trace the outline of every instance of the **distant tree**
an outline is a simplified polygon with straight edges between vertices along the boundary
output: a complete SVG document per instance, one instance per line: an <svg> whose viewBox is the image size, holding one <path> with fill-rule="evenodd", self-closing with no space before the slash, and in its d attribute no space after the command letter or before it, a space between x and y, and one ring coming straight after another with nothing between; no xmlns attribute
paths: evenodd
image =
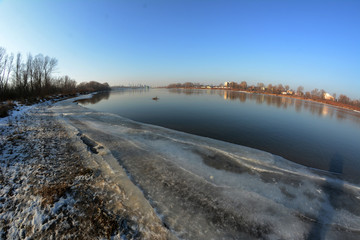
<svg viewBox="0 0 360 240"><path fill-rule="evenodd" d="M311 94L308 90L305 94L305 97L309 99L311 98Z"/></svg>
<svg viewBox="0 0 360 240"><path fill-rule="evenodd" d="M33 71L34 87L34 91L37 93L35 94L40 94L42 86L43 72L44 58L42 54L37 54L39 55L36 55L33 61L32 67Z"/></svg>
<svg viewBox="0 0 360 240"><path fill-rule="evenodd" d="M190 88L194 87L194 84L191 82L187 82L183 84L183 87L186 88Z"/></svg>
<svg viewBox="0 0 360 240"><path fill-rule="evenodd" d="M262 91L265 86L264 83L257 83L257 86L258 90Z"/></svg>
<svg viewBox="0 0 360 240"><path fill-rule="evenodd" d="M43 66L44 86L44 90L45 94L49 94L51 89L50 90L51 82L51 75L58 63L57 59L55 58L51 58L48 56L47 55L44 59Z"/></svg>
<svg viewBox="0 0 360 240"><path fill-rule="evenodd" d="M240 89L245 90L247 89L247 82L246 81L242 81L240 84Z"/></svg>
<svg viewBox="0 0 360 240"><path fill-rule="evenodd" d="M325 99L326 91L323 89L321 89L319 95L319 96L321 99Z"/></svg>
<svg viewBox="0 0 360 240"><path fill-rule="evenodd" d="M284 90L284 88L282 84L278 84L276 87L276 91L275 89L276 93L281 94Z"/></svg>
<svg viewBox="0 0 360 240"><path fill-rule="evenodd" d="M5 85L7 75L8 67L7 67L9 63L9 58L7 54L6 55L6 51L4 48L0 47L0 94L3 95L4 95L5 87L6 83Z"/></svg>
<svg viewBox="0 0 360 240"><path fill-rule="evenodd" d="M304 95L303 90L304 92L304 87L303 86L299 86L297 89L297 95L302 96Z"/></svg>
<svg viewBox="0 0 360 240"><path fill-rule="evenodd" d="M344 104L349 104L350 102L350 98L343 94L340 94L338 101Z"/></svg>
<svg viewBox="0 0 360 240"><path fill-rule="evenodd" d="M353 101L353 105L357 107L360 107L360 98L359 100L355 100Z"/></svg>
<svg viewBox="0 0 360 240"><path fill-rule="evenodd" d="M232 89L236 89L237 85L235 82L230 82L228 86L229 87Z"/></svg>
<svg viewBox="0 0 360 240"><path fill-rule="evenodd" d="M331 95L333 96L335 101L338 100L336 99L337 95L338 94L334 93Z"/></svg>
<svg viewBox="0 0 360 240"><path fill-rule="evenodd" d="M320 98L320 93L318 89L316 88L312 90L311 93L311 98L316 99Z"/></svg>
<svg viewBox="0 0 360 240"><path fill-rule="evenodd" d="M28 54L26 65L26 69L28 77L30 82L28 83L30 84L29 91L32 92L34 91L33 80L33 58L31 54Z"/></svg>
<svg viewBox="0 0 360 240"><path fill-rule="evenodd" d="M14 84L16 89L19 90L21 89L22 85L21 79L22 65L21 63L22 59L21 53L18 53L16 57L15 68L14 80Z"/></svg>
<svg viewBox="0 0 360 240"><path fill-rule="evenodd" d="M289 91L290 90L290 86L289 85L285 85L285 91Z"/></svg>
<svg viewBox="0 0 360 240"><path fill-rule="evenodd" d="M98 82L94 81L90 81L92 82L83 82L79 84L76 88L78 92L86 93L88 92L101 91L105 91L110 90L110 87L108 83L104 83L102 84Z"/></svg>

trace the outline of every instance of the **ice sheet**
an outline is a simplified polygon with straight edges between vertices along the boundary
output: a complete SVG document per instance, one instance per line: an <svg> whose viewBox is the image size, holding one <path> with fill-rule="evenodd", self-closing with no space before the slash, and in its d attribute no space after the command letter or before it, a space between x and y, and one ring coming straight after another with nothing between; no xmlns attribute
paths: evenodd
<svg viewBox="0 0 360 240"><path fill-rule="evenodd" d="M52 109L62 119L79 131L91 148L96 150L96 146L106 147L126 170L130 178L142 191L161 217L165 225L179 237L187 239L249 239L254 238L277 239L358 239L360 235L360 187L343 181L333 174L314 170L291 162L269 153L237 145L140 123L112 114L93 111L78 105L72 99L57 103Z"/></svg>

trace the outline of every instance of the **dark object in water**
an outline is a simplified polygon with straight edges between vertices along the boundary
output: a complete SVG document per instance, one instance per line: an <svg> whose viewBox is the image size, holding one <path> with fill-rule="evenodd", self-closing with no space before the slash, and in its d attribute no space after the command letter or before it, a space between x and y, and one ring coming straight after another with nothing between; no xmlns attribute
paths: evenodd
<svg viewBox="0 0 360 240"><path fill-rule="evenodd" d="M151 99L156 101L160 99L156 96L157 97L155 97Z"/></svg>

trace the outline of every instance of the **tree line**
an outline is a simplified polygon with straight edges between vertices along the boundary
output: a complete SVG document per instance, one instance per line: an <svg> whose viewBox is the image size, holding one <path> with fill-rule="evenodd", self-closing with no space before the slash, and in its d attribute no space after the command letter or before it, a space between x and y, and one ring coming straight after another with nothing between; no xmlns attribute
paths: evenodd
<svg viewBox="0 0 360 240"><path fill-rule="evenodd" d="M34 56L30 53L24 58L21 53L16 54L16 56L12 53L8 55L4 48L0 46L0 101L19 99L29 99L43 97L58 94L72 94L106 90L110 89L109 84L105 83L102 84L94 81L77 84L75 80L66 75L58 77L52 76L56 68L59 61L55 58L41 54Z"/></svg>
<svg viewBox="0 0 360 240"><path fill-rule="evenodd" d="M248 85L247 81L243 81L239 83L235 82L226 82L217 86L212 86L189 82L183 83L177 83L169 84L166 88L206 88L206 87L235 90L240 90L257 93L261 93L296 96L301 98L308 99L328 101L331 101L354 106L360 108L360 99L354 100L350 98L344 94L339 94L338 98L336 93L331 94L327 93L324 89L320 89L320 90L316 88L310 91L304 91L304 87L300 86L295 90L291 89L289 85L277 84L278 85L270 84L266 85L263 83L258 83L255 85Z"/></svg>

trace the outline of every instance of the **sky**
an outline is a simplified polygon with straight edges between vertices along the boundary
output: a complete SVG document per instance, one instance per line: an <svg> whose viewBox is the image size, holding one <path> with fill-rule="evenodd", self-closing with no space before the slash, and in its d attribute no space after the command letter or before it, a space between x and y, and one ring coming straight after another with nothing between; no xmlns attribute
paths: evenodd
<svg viewBox="0 0 360 240"><path fill-rule="evenodd" d="M315 88L324 89L330 93L345 94L352 98L360 99L360 0L338 0L301 0L250 0L246 1L208 0L117 0L0 0L0 46L5 48L9 54L20 52L25 56L29 53L35 55L39 53L57 58L59 62L55 75L68 75L78 82L91 81L107 82L111 85L146 84L153 86L162 86L170 83L191 81L206 84L218 84L226 81L247 82L256 86L257 82L288 85L295 90L301 84L307 92Z"/></svg>

